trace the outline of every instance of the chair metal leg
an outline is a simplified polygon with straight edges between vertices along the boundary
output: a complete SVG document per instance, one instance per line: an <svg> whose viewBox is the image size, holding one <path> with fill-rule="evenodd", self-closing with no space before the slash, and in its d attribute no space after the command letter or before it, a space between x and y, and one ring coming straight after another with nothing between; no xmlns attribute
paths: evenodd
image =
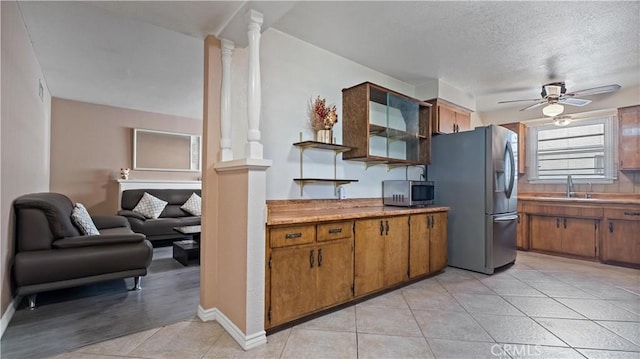
<svg viewBox="0 0 640 359"><path fill-rule="evenodd" d="M35 301L36 303L36 294L30 294L32 295L28 295L29 308L27 309L31 310L34 310L36 306Z"/></svg>
<svg viewBox="0 0 640 359"><path fill-rule="evenodd" d="M134 286L133 290L141 290L141 286L140 284L141 280L141 276L137 276L135 277L134 278Z"/></svg>

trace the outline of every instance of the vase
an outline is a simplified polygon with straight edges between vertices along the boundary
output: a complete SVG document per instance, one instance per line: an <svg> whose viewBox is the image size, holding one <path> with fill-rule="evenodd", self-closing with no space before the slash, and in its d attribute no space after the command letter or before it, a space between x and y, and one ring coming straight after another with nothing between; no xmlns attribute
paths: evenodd
<svg viewBox="0 0 640 359"><path fill-rule="evenodd" d="M324 129L326 130L318 130L316 133L316 141L318 142L329 143L333 143L333 136L332 130L328 130Z"/></svg>

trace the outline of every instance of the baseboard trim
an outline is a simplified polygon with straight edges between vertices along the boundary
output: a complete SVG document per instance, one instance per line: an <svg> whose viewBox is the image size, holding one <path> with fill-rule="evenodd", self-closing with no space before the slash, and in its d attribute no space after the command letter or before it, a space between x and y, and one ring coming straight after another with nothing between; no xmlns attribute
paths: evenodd
<svg viewBox="0 0 640 359"><path fill-rule="evenodd" d="M267 342L265 330L250 335L246 335L231 321L220 311L216 308L206 309L206 310L199 305L198 308L198 317L203 321L209 321L213 320L217 321L242 348L242 349L246 351L264 344Z"/></svg>
<svg viewBox="0 0 640 359"><path fill-rule="evenodd" d="M22 296L16 296L13 300L9 305L7 309L3 314L0 320L0 338L3 336L16 310L22 299Z"/></svg>

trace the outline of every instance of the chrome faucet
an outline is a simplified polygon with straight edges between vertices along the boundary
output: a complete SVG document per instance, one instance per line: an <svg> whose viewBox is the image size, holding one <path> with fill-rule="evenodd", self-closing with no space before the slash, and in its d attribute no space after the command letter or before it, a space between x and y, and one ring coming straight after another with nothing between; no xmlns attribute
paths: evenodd
<svg viewBox="0 0 640 359"><path fill-rule="evenodd" d="M574 190L573 189L573 185L572 176L568 174L567 178L566 197L569 198L574 196L575 194Z"/></svg>

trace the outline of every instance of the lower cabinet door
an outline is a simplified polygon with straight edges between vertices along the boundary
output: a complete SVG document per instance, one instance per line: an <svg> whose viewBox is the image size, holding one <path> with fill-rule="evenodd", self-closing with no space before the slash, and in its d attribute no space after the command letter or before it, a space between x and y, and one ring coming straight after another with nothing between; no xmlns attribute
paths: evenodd
<svg viewBox="0 0 640 359"><path fill-rule="evenodd" d="M438 271L444 269L447 265L447 256L448 246L447 241L448 233L447 229L448 223L448 212L439 212L431 215L433 218L432 223L432 227L430 230L430 250L429 271L432 272Z"/></svg>
<svg viewBox="0 0 640 359"><path fill-rule="evenodd" d="M317 247L317 287L316 292L318 301L317 305L319 309L345 302L353 298L352 292L353 280L353 238L346 239L328 242L323 243Z"/></svg>
<svg viewBox="0 0 640 359"><path fill-rule="evenodd" d="M640 265L640 221L634 220L609 219L603 231L604 235L603 246L603 260L610 261L621 262L631 264Z"/></svg>
<svg viewBox="0 0 640 359"><path fill-rule="evenodd" d="M562 252L562 218L558 217L553 217L532 215L530 218L530 227L531 249L555 252Z"/></svg>
<svg viewBox="0 0 640 359"><path fill-rule="evenodd" d="M575 255L592 258L596 258L596 249L597 221L592 219L570 218L562 218L563 235L562 238L562 251L563 253Z"/></svg>
<svg viewBox="0 0 640 359"><path fill-rule="evenodd" d="M409 259L409 267L410 279L425 274L429 272L429 251L430 247L429 238L430 225L431 217L426 214L421 214L417 215L411 215L410 220Z"/></svg>
<svg viewBox="0 0 640 359"><path fill-rule="evenodd" d="M373 292L382 288L385 286L385 270L384 266L385 248L385 224L384 219L365 219L363 220L357 220L355 224L355 274L354 278L355 292L356 297Z"/></svg>
<svg viewBox="0 0 640 359"><path fill-rule="evenodd" d="M315 246L306 246L297 248L280 248L272 250L271 259L271 288L270 292L271 326L277 325L295 319L313 311L316 307L317 300L316 295L317 252Z"/></svg>
<svg viewBox="0 0 640 359"><path fill-rule="evenodd" d="M385 286L391 286L408 280L409 242L409 216L402 216L400 217L391 217L385 219L384 254Z"/></svg>

